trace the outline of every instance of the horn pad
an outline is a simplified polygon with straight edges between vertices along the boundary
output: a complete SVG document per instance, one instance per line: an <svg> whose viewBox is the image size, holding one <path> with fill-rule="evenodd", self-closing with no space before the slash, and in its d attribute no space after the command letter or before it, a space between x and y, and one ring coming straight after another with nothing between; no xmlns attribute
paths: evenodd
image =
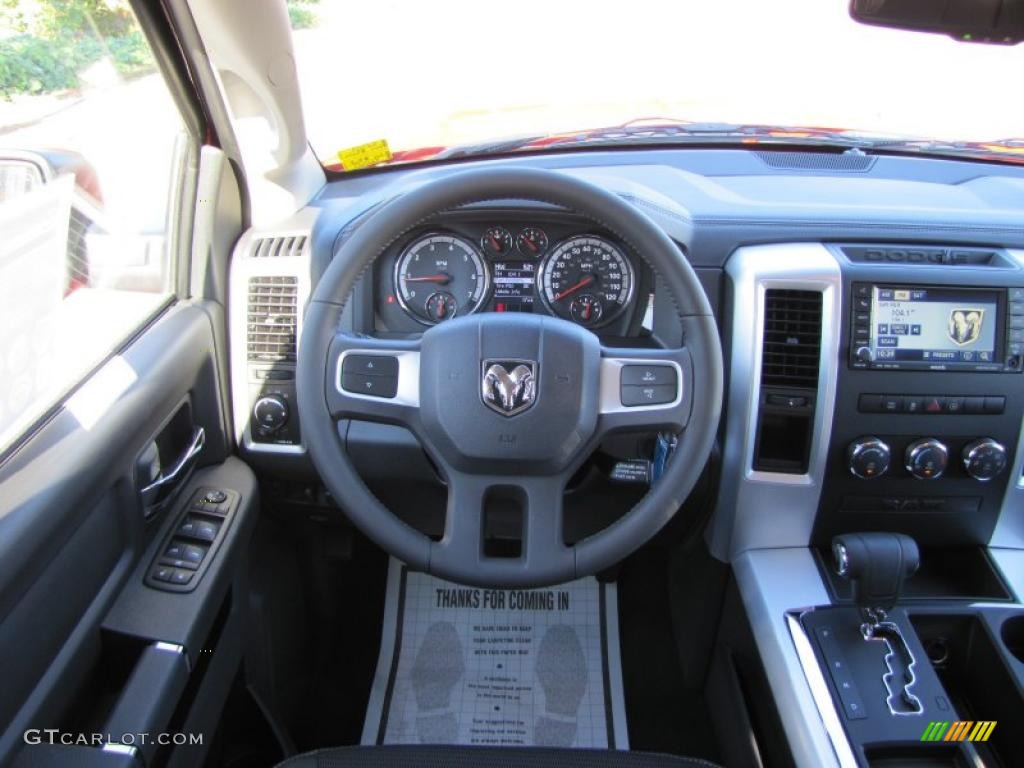
<svg viewBox="0 0 1024 768"><path fill-rule="evenodd" d="M490 474L520 471L541 474L558 472L568 466L593 435L597 422L601 349L596 335L570 322L552 317L503 313L474 315L453 319L433 327L423 334L420 358L420 406L423 431L444 460L460 471Z"/></svg>

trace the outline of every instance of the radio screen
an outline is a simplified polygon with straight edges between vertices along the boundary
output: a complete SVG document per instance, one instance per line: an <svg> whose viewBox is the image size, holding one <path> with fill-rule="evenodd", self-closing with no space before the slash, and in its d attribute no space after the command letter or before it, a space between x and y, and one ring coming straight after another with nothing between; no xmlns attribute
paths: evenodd
<svg viewBox="0 0 1024 768"><path fill-rule="evenodd" d="M870 344L874 360L880 362L913 362L936 365L947 364L990 364L996 361L998 300L996 292L937 288L901 288L873 286L872 293Z"/></svg>
<svg viewBox="0 0 1024 768"><path fill-rule="evenodd" d="M493 266L494 291L493 295L494 311L501 312L532 312L535 296L536 262L495 262Z"/></svg>

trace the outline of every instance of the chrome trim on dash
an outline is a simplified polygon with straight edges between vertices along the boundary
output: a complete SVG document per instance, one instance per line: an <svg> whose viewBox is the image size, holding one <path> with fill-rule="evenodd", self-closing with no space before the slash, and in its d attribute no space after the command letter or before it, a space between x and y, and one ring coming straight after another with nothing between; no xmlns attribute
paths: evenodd
<svg viewBox="0 0 1024 768"><path fill-rule="evenodd" d="M826 681L822 669L800 620L803 615L813 609L802 611L794 611L786 614L786 624L794 643L799 661L811 691L812 696L828 735L837 760L841 768L857 768L857 762L844 730L835 705L835 701Z"/></svg>
<svg viewBox="0 0 1024 768"><path fill-rule="evenodd" d="M731 481L723 485L709 536L711 551L718 559L729 560L738 554L752 548L807 546L818 506L832 430L840 356L842 313L842 282L839 262L829 249L819 242L741 247L727 261L726 271L732 285L731 350L727 419L722 474ZM822 329L818 388L808 472L799 475L753 470L753 457L759 401L766 290L785 289L820 291L822 295Z"/></svg>
<svg viewBox="0 0 1024 768"><path fill-rule="evenodd" d="M296 333L297 345L302 332L305 308L311 292L310 265L311 243L311 229L319 212L314 209L304 209L279 226L263 230L251 229L244 234L235 247L230 265L228 315L230 347L232 410L235 438L245 451L256 453L302 455L306 450L304 445L262 443L253 440L249 426L252 404L250 397L250 368L247 356L247 340L248 282L250 277L292 276L297 278L297 301L298 311ZM254 250L259 241L271 237L299 237L306 237L306 244L299 256L254 257Z"/></svg>
<svg viewBox="0 0 1024 768"><path fill-rule="evenodd" d="M811 549L800 547L747 551L733 560L735 578L776 707L783 713L782 727L795 763L800 768L834 768L839 762L820 713L815 704L807 677L804 672L786 620L787 613L801 610L808 606L826 606L831 602Z"/></svg>
<svg viewBox="0 0 1024 768"><path fill-rule="evenodd" d="M1020 512L1024 507L1024 421L1021 422L1015 457L1010 469L1010 473L999 516L989 541L989 547L1024 549L1024 516ZM1020 268L1024 271L1024 249L1008 249L1007 253L1016 261ZM1017 593L1019 598L1024 599L1024 585L1017 585L1014 590L1021 589Z"/></svg>

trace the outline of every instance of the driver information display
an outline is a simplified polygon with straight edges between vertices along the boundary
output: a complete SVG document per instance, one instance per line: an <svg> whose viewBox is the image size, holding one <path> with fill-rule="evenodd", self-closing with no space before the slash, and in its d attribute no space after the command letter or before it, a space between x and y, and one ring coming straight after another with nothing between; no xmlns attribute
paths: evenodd
<svg viewBox="0 0 1024 768"><path fill-rule="evenodd" d="M532 312L534 303L534 288L536 277L536 264L532 262L498 262L493 264L494 272L494 310L498 312Z"/></svg>
<svg viewBox="0 0 1024 768"><path fill-rule="evenodd" d="M992 293L951 289L897 288L874 286L872 296L870 344L876 361L900 361L930 363L990 363L995 360L998 301Z"/></svg>

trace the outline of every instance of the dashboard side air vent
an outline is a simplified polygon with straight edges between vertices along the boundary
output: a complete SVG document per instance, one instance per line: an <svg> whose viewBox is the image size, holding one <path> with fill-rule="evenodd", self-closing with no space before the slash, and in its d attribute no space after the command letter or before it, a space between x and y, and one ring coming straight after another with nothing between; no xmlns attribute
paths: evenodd
<svg viewBox="0 0 1024 768"><path fill-rule="evenodd" d="M859 154L780 151L759 151L755 153L761 161L770 167L779 170L807 171L808 170L846 172L867 172L872 168L876 160L873 156Z"/></svg>
<svg viewBox="0 0 1024 768"><path fill-rule="evenodd" d="M822 294L817 291L770 289L766 290L761 380L762 386L817 388L820 353L822 312Z"/></svg>
<svg viewBox="0 0 1024 768"><path fill-rule="evenodd" d="M753 462L755 470L788 474L802 474L807 471L813 439L813 425L817 399L822 330L823 294L816 290L768 289L765 295L763 336L756 437Z"/></svg>
<svg viewBox="0 0 1024 768"><path fill-rule="evenodd" d="M307 237L302 235L282 236L261 238L256 240L251 253L254 258L277 257L297 257L301 255L307 241Z"/></svg>
<svg viewBox="0 0 1024 768"><path fill-rule="evenodd" d="M247 314L247 358L250 362L271 363L285 362L292 363L296 362L296 344L298 293L297 276L255 276L249 278Z"/></svg>

